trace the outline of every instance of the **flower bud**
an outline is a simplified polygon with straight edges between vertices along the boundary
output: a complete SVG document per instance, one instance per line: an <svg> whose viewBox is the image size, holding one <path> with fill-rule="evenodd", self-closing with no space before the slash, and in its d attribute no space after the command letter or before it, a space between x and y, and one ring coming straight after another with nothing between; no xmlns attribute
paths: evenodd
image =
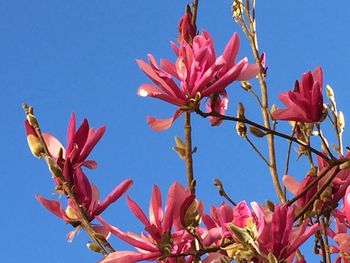
<svg viewBox="0 0 350 263"><path fill-rule="evenodd" d="M102 253L104 252L100 245L96 244L98 243L92 242L88 242L86 245L88 249L94 252L98 253Z"/></svg>
<svg viewBox="0 0 350 263"><path fill-rule="evenodd" d="M251 134L259 138L261 138L265 136L266 134L266 133L259 129L253 126L249 126L249 130Z"/></svg>
<svg viewBox="0 0 350 263"><path fill-rule="evenodd" d="M46 155L45 160L48 166L49 170L53 176L60 178L63 177L61 168L58 165L51 157L47 156Z"/></svg>
<svg viewBox="0 0 350 263"><path fill-rule="evenodd" d="M236 124L236 131L239 136L244 137L246 136L246 130L247 132L246 126L243 122L237 121ZM244 114L245 110L243 104L239 102L238 105L237 114L237 118L242 119L246 118L245 117Z"/></svg>
<svg viewBox="0 0 350 263"><path fill-rule="evenodd" d="M192 23L192 15L191 10L189 5L187 5L186 8L184 15L181 18L178 25L178 29L179 35L177 39L180 44L183 41L188 42L186 43L192 44L192 41L196 34L196 30L193 24Z"/></svg>
<svg viewBox="0 0 350 263"><path fill-rule="evenodd" d="M250 83L247 81L241 81L241 87L246 91L250 91L252 87Z"/></svg>
<svg viewBox="0 0 350 263"><path fill-rule="evenodd" d="M40 158L45 152L44 148L34 129L30 124L28 120L26 120L25 123L25 128L27 136L27 142L30 149L32 153L35 157Z"/></svg>

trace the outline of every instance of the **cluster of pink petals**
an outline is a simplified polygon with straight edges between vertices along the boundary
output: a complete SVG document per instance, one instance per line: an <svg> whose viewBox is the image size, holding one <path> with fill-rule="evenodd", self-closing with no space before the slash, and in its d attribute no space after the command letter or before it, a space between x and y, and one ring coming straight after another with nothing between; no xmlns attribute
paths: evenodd
<svg viewBox="0 0 350 263"><path fill-rule="evenodd" d="M335 219L335 232L329 228L327 229L327 233L337 244L330 246L330 252L338 254L337 259L336 257L335 263L350 263L350 234L348 234L346 230L350 228L350 186L348 186L346 190L345 194L343 198L343 203L340 209L333 212L333 215Z"/></svg>
<svg viewBox="0 0 350 263"><path fill-rule="evenodd" d="M216 57L213 42L210 35L204 31L194 37L192 43L181 41L178 47L174 43L170 43L176 56L176 62L173 63L165 59L160 59L160 65L157 64L154 58L150 53L148 56L149 63L141 60L137 61L138 65L145 74L151 79L154 84L142 84L137 91L137 95L152 97L160 99L178 107L173 116L168 119L158 119L151 117L147 117L147 122L154 131L164 130L170 127L174 120L180 116L186 106L190 106L193 101L199 94L200 98L209 97L214 94L220 93L224 97L219 101L220 106L214 106L215 110L222 111L226 106L226 93L222 93L228 85L237 80L246 80L256 76L259 71L259 66L254 64L248 64L246 57L235 63L235 59L239 48L239 38L235 32L227 44L221 56Z"/></svg>
<svg viewBox="0 0 350 263"><path fill-rule="evenodd" d="M221 244L223 239L228 240L233 238L227 227L229 222L238 227L242 228L246 227L248 219L253 220L257 233L255 242L261 253L266 255L271 252L279 261L292 262L296 251L299 247L305 241L319 229L318 225L314 225L307 227L308 222L306 221L302 224L298 226L294 226L294 207L288 207L284 205L279 206L275 204L274 211L270 211L269 209L254 202L251 203L251 210L244 201L239 203L236 207L232 208L224 203L217 208L212 206L210 216L203 214L203 221L208 230L208 234L205 239L205 244L210 243ZM222 255L218 254L217 256L219 259ZM258 258L255 262L260 262Z"/></svg>
<svg viewBox="0 0 350 263"><path fill-rule="evenodd" d="M191 244L193 237L184 230L181 223L181 208L185 201L192 195L184 187L177 183L173 183L170 187L167 196L166 204L164 210L162 207L161 193L158 187L154 185L149 206L149 217L147 217L142 210L131 198L127 197L127 204L129 208L144 226L144 231L141 235L129 232L124 232L114 226L109 225L105 220L100 217L97 218L110 232L122 240L136 248L139 251L118 251L110 254L100 262L105 263L119 262L130 263L144 260L151 261L157 261L164 256L164 261L159 260L159 262L164 262L173 263L178 262L179 258L173 257L166 257L170 253L174 254L181 253L191 248ZM183 257L181 262L192 262L190 257Z"/></svg>
<svg viewBox="0 0 350 263"><path fill-rule="evenodd" d="M278 120L298 121L300 122L311 123L320 121L323 111L323 105L322 86L323 82L322 71L321 67L317 67L314 71L305 73L302 76L300 83L296 80L294 91L290 91L282 93L278 96L279 98L286 107L286 109L279 109L272 112L273 119Z"/></svg>
<svg viewBox="0 0 350 263"><path fill-rule="evenodd" d="M67 146L65 149L62 145L55 137L49 134L43 134L45 141L51 156L62 170L62 174L65 179L74 190L79 205L85 210L88 220L92 221L96 216L100 214L112 203L121 197L128 189L132 185L132 180L128 179L122 182L100 203L98 190L95 185L91 184L87 177L81 168L83 166L92 169L96 168L96 162L92 160L86 160L89 154L104 134L105 130L104 126L97 129L90 128L87 120L85 118L77 130L75 127L75 116L72 114L69 122L67 136ZM36 199L46 208L51 212L66 222L75 226L79 225L78 213L74 204L71 199L67 199L67 210L62 209L60 202L46 199L39 195L36 195ZM61 193L60 187L61 182L58 178L54 177L57 186L56 190ZM95 227L100 232L106 232L100 227ZM73 237L69 235L69 240Z"/></svg>

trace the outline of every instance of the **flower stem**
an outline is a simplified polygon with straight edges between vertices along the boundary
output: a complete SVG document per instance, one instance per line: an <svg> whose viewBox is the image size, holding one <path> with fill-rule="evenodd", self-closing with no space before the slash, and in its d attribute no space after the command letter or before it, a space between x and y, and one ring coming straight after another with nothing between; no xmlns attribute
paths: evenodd
<svg viewBox="0 0 350 263"><path fill-rule="evenodd" d="M186 149L185 162L186 168L187 184L188 188L192 194L195 194L195 182L193 174L193 166L192 155L193 153L192 148L191 127L191 113L189 112L185 112L184 117L184 132Z"/></svg>

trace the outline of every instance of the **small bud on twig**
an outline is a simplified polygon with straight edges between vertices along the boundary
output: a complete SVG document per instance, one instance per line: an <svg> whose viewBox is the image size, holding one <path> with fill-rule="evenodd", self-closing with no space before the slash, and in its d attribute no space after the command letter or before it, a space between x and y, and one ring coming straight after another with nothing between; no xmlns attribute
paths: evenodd
<svg viewBox="0 0 350 263"><path fill-rule="evenodd" d="M246 126L243 122L237 121L236 126L236 131L239 136L244 137L246 136L246 130L247 132ZM243 105L240 101L238 104L237 114L237 118L241 119L245 119L244 112L245 114L245 110Z"/></svg>
<svg viewBox="0 0 350 263"><path fill-rule="evenodd" d="M261 130L260 129L253 126L249 126L249 130L251 134L259 138L261 138L265 136L267 134Z"/></svg>

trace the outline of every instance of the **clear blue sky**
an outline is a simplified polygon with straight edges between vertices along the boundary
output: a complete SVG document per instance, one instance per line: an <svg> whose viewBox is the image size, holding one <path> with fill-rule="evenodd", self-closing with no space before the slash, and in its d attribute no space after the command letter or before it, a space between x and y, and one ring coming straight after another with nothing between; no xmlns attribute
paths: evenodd
<svg viewBox="0 0 350 263"><path fill-rule="evenodd" d="M34 198L36 192L50 199L53 188L52 181L43 162L33 158L27 147L23 129L23 114L20 103L25 102L33 106L43 130L48 131L64 141L69 114L74 111L79 121L84 117L88 118L92 126L107 125L107 132L92 155L99 165L97 170L88 171L89 178L99 186L102 198L124 178L133 178L135 182L128 194L146 209L152 185L156 182L166 194L168 186L175 180L185 183L183 163L171 149L174 135L182 135L182 121L177 121L167 132L153 133L145 123L145 115L169 116L173 109L171 105L152 99L138 97L135 92L139 84L148 81L136 66L135 58L146 58L146 53L151 53L158 59L162 57L174 59L168 42L176 38L178 20L187 1L156 0L134 1L75 1L1 0L0 5L0 97L1 101L0 120L2 132L0 137L1 219L0 229L1 237L0 260L7 263L24 262L32 263L51 262L95 262L99 257L85 248L87 237L81 232L71 245L67 243L65 235L71 228L41 207ZM346 117L350 115L350 109L348 105L350 76L348 69L350 63L349 34L350 22L347 1L337 1L335 6L327 1L257 1L258 36L261 50L267 53L268 76L267 80L270 91L270 101L280 105L276 97L277 93L289 89L302 73L321 65L324 71L324 80L334 88L339 108L344 111ZM217 204L221 201L212 185L213 177L219 177L234 200L242 200L263 202L266 198L275 200L267 170L248 145L237 136L232 123L226 123L216 128L209 127L207 120L195 117L193 131L193 144L199 148L194 158L195 176L198 182L198 197L205 202L207 212L211 204ZM231 19L230 1L200 1L198 17L198 29L205 28L213 37L219 55L226 42L238 28ZM125 230L141 231L141 227L126 208L124 197L103 214L106 219ZM260 120L260 115L251 97L246 94L236 84L229 87L230 101L230 113L234 115L236 102L243 101L246 105L247 117L256 120ZM292 167L292 175L301 178L304 174L302 161ZM244 37L239 33L241 37L240 57L248 55L250 51ZM280 163L284 162L286 144L282 142L279 151ZM111 243L117 248L126 248L117 240L112 238ZM281 129L289 132L286 125L281 125ZM346 130L344 138L350 137Z"/></svg>

